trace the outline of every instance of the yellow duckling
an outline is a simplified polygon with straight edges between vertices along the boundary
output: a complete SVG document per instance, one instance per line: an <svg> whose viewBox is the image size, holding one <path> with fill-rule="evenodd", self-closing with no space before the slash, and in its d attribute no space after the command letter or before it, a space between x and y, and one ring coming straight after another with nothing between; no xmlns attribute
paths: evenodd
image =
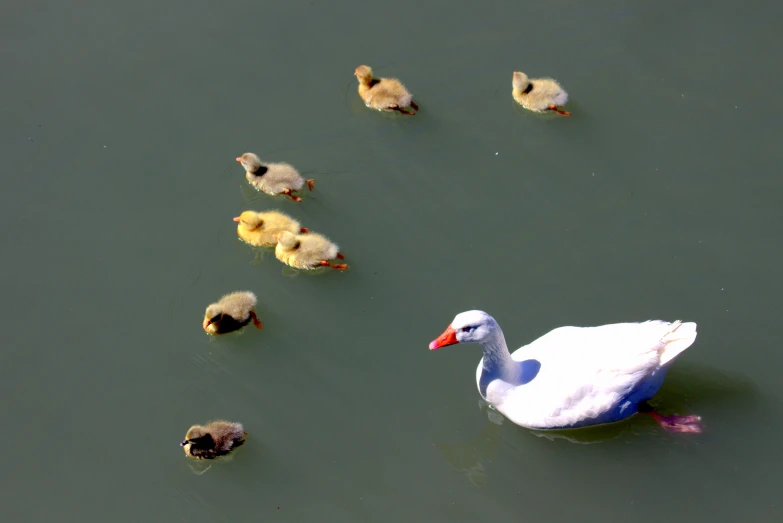
<svg viewBox="0 0 783 523"><path fill-rule="evenodd" d="M268 194L275 195L283 194L295 201L302 202L301 198L293 195L291 191L298 191L306 184L312 192L314 185L314 179L305 179L292 165L285 163L274 163L264 164L256 154L247 152L235 159L246 169L246 179L259 190Z"/></svg>
<svg viewBox="0 0 783 523"><path fill-rule="evenodd" d="M235 448L244 444L246 434L241 423L218 420L209 422L206 426L197 425L191 426L180 445L187 456L198 459L211 459L228 454Z"/></svg>
<svg viewBox="0 0 783 523"><path fill-rule="evenodd" d="M418 106L412 99L412 95L398 79L392 78L373 78L372 69L368 66L362 65L357 67L354 73L359 82L358 92L367 107L382 111L397 111L406 115L416 114L406 109L410 107L418 111Z"/></svg>
<svg viewBox="0 0 783 523"><path fill-rule="evenodd" d="M512 82L513 87L512 94L513 98L520 104L527 109L536 112L542 112L550 110L564 116L570 116L571 114L564 110L558 109L558 106L564 105L568 99L568 93L552 78L530 79L522 72L514 72Z"/></svg>
<svg viewBox="0 0 783 523"><path fill-rule="evenodd" d="M209 305L206 310L203 325L204 330L209 334L224 334L238 330L246 325L252 320L256 328L260 330L264 327L257 317L254 310L257 300L256 295L248 291L239 291L225 295L217 302Z"/></svg>
<svg viewBox="0 0 783 523"><path fill-rule="evenodd" d="M257 246L272 247L276 245L277 241L273 236L284 231L288 231L294 233L308 233L309 229L300 226L299 222L287 215L277 211L258 212L250 211L245 211L239 216L232 219L238 223L237 230L238 237L243 241L251 245Z"/></svg>
<svg viewBox="0 0 783 523"><path fill-rule="evenodd" d="M338 246L322 235L313 233L298 236L287 231L277 234L278 242L274 253L278 259L289 266L300 269L314 269L324 265L337 270L345 270L349 266L345 264L330 264L328 260L345 258L339 251Z"/></svg>

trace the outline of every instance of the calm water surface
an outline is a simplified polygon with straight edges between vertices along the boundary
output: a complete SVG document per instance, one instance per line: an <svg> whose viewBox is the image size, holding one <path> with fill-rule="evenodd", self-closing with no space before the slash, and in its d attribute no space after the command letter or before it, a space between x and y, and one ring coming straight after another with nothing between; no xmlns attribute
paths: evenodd
<svg viewBox="0 0 783 523"><path fill-rule="evenodd" d="M783 429L780 324L781 131L780 4L773 2L716 2L707 7L683 1L401 2L116 2L3 1L1 114L3 266L0 279L5 337L0 364L4 448L0 515L4 521L641 521L782 521L779 435ZM678 318L699 323L699 340L677 361L656 401L663 411L703 415L706 431L698 436L665 434L648 418L553 436L522 429L480 406L474 380L480 349L462 345L431 354L426 345L463 309L482 308L497 317L513 349L558 326ZM339 242L351 271L293 275L268 254L262 259L236 239L232 217L245 209L280 209ZM288 161L318 181L301 205L250 191L234 158L250 149L269 161ZM187 460L177 445L189 425L219 417L242 421L251 436L233 458L208 465ZM360 104L352 71L362 62L406 82L422 109L415 118L373 113ZM199 327L205 306L223 293L239 289L255 290L265 330L211 339ZM571 94L572 119L524 112L509 97L513 70L558 78Z"/></svg>

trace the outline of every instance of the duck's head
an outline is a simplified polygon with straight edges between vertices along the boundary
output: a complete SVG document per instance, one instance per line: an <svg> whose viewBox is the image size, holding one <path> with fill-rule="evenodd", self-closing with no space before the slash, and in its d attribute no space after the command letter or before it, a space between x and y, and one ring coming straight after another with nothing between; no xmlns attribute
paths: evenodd
<svg viewBox="0 0 783 523"><path fill-rule="evenodd" d="M192 455L191 449L196 448L207 448L214 443L212 437L203 426L197 425L193 425L187 432L184 440L179 444L184 450L187 455Z"/></svg>
<svg viewBox="0 0 783 523"><path fill-rule="evenodd" d="M219 304L215 303L207 307L203 321L203 327L206 332L214 334L218 331L218 325L224 314Z"/></svg>
<svg viewBox="0 0 783 523"><path fill-rule="evenodd" d="M454 319L449 327L435 340L431 342L429 346L430 350L435 350L450 345L458 343L480 343L489 338L494 337L498 327L495 319L485 312L477 310L473 310L460 313Z"/></svg>
<svg viewBox="0 0 783 523"><path fill-rule="evenodd" d="M203 436L206 432L205 428L200 425L194 425L190 427L185 436L185 440L179 444L182 446L185 446L185 444Z"/></svg>
<svg viewBox="0 0 783 523"><path fill-rule="evenodd" d="M298 247L299 242L296 236L292 233L288 231L284 231L276 235L277 240L279 245L283 248L288 250L295 249Z"/></svg>
<svg viewBox="0 0 783 523"><path fill-rule="evenodd" d="M518 90L523 91L529 86L529 80L526 74L519 72L513 72L512 83L513 88Z"/></svg>
<svg viewBox="0 0 783 523"><path fill-rule="evenodd" d="M236 158L236 161L240 163L247 172L254 173L260 169L261 165L260 159L257 155L253 153L247 152L241 156Z"/></svg>
<svg viewBox="0 0 783 523"><path fill-rule="evenodd" d="M253 211L244 211L237 217L233 218L233 221L239 223L243 226L249 230L255 230L263 226L264 222L260 217L259 214Z"/></svg>
<svg viewBox="0 0 783 523"><path fill-rule="evenodd" d="M356 76L360 83L367 84L371 83L373 78L373 74L372 70L369 66L361 65L355 69L354 76Z"/></svg>

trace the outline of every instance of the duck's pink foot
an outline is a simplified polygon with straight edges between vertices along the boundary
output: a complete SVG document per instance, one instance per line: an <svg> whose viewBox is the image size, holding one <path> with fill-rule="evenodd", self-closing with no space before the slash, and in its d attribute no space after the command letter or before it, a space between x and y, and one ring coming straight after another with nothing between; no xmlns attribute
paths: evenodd
<svg viewBox="0 0 783 523"><path fill-rule="evenodd" d="M554 105L550 105L547 109L554 111L558 114L564 116L571 116L571 113L567 111L558 108Z"/></svg>
<svg viewBox="0 0 783 523"><path fill-rule="evenodd" d="M344 270L348 269L348 265L346 264L333 264L335 265L330 264L328 260L321 260L318 265L321 266L325 266L330 267L336 270Z"/></svg>
<svg viewBox="0 0 783 523"><path fill-rule="evenodd" d="M701 416L663 416L653 411L647 413L665 430L670 432L693 433L702 433Z"/></svg>
<svg viewBox="0 0 783 523"><path fill-rule="evenodd" d="M258 318L254 311L250 311L250 315L254 325L258 330L262 330L263 329L263 325L261 321Z"/></svg>
<svg viewBox="0 0 783 523"><path fill-rule="evenodd" d="M399 105L395 105L391 107L391 109L400 112L401 114L408 115L415 115L415 113L406 109L398 106Z"/></svg>
<svg viewBox="0 0 783 523"><path fill-rule="evenodd" d="M292 194L290 189L285 189L282 194L286 195L288 197L294 201L297 202L301 202L302 200L301 198Z"/></svg>

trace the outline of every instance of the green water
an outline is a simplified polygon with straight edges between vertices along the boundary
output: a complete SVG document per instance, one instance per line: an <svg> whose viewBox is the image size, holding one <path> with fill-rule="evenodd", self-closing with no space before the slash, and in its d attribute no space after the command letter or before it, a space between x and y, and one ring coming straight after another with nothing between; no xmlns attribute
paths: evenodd
<svg viewBox="0 0 783 523"><path fill-rule="evenodd" d="M0 368L4 451L1 514L4 521L617 521L780 521L781 352L779 348L781 139L780 7L771 1L701 5L685 2L341 2L44 2L3 3L0 150L3 157L1 314L5 328ZM520 428L479 406L474 375L481 351L473 345L428 352L427 346L458 312L478 307L497 317L512 350L559 326L677 318L699 323L698 341L676 362L656 401L663 411L702 415L706 431L698 436L664 433L647 417L555 437ZM236 238L232 217L247 209L281 209L340 244L350 271L294 275L268 254L261 260ZM250 191L234 158L245 151L293 164L317 182L301 205ZM231 459L209 464L187 460L178 445L189 425L213 418L241 421L251 435ZM378 114L362 106L352 71L363 62L406 83L422 110L414 117ZM200 329L205 306L228 291L256 291L264 330L211 338ZM512 71L557 78L570 93L571 119L525 112L510 99Z"/></svg>

